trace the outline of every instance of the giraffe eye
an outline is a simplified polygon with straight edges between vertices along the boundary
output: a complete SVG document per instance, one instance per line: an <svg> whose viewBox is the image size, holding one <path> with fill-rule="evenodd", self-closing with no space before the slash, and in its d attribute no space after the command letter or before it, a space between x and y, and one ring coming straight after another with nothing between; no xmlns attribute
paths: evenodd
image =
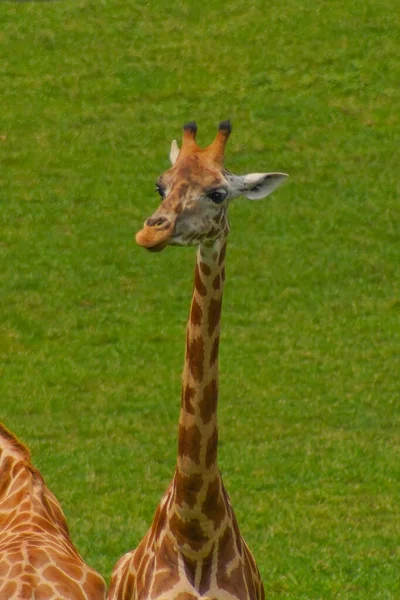
<svg viewBox="0 0 400 600"><path fill-rule="evenodd" d="M219 204L223 202L227 196L227 192L224 190L212 190L214 191L210 191L207 195L214 203Z"/></svg>
<svg viewBox="0 0 400 600"><path fill-rule="evenodd" d="M165 190L157 184L156 186L156 190L159 195L163 198L164 198L165 194Z"/></svg>

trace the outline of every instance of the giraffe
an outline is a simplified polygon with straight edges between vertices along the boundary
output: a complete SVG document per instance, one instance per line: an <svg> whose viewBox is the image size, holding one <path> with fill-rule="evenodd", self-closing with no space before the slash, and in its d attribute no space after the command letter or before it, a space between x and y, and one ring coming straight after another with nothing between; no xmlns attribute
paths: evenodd
<svg viewBox="0 0 400 600"><path fill-rule="evenodd" d="M157 509L151 528L135 550L124 555L114 567L108 599L114 600L263 600L264 592L258 569L250 551L240 533L237 521L217 465L217 445L218 359L221 307L225 275L226 240L229 232L227 213L229 201L242 194L251 199L261 199L273 191L286 177L284 173L254 174L235 176L223 167L224 149L231 131L230 121L220 122L216 139L204 150L196 144L197 125L193 122L184 125L182 148L172 141L170 156L172 167L157 180L156 188L162 199L161 204L136 235L137 244L152 251L159 251L168 245L197 246L194 287L187 328L178 439L178 456L174 476Z"/></svg>
<svg viewBox="0 0 400 600"><path fill-rule="evenodd" d="M60 505L55 497L47 487L38 469L33 466L29 450L0 422L0 600L104 600L106 596L106 587L103 578L85 563L71 541L67 524Z"/></svg>

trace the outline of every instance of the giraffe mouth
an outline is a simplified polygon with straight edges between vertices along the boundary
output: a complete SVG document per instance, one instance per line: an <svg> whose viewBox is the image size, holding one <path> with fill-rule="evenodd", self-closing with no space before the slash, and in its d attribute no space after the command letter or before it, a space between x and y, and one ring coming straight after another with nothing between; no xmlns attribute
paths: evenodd
<svg viewBox="0 0 400 600"><path fill-rule="evenodd" d="M174 222L167 227L164 225L160 227L145 224L143 228L135 235L136 242L141 246L152 252L160 252L167 246L174 230Z"/></svg>
<svg viewBox="0 0 400 600"><path fill-rule="evenodd" d="M151 252L159 252L163 250L168 244L168 241L164 242L163 242L154 246L149 247L149 246L145 248Z"/></svg>

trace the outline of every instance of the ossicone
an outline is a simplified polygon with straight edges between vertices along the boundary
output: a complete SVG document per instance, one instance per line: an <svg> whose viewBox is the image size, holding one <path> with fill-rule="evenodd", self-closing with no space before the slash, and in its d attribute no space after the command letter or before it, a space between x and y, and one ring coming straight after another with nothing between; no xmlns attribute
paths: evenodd
<svg viewBox="0 0 400 600"><path fill-rule="evenodd" d="M185 124L184 124L183 128L184 132L189 132L194 136L196 135L197 131L197 125L195 121L192 121Z"/></svg>
<svg viewBox="0 0 400 600"><path fill-rule="evenodd" d="M230 121L229 119L227 120L221 121L219 125L219 131L224 133L229 136L232 131L232 126Z"/></svg>

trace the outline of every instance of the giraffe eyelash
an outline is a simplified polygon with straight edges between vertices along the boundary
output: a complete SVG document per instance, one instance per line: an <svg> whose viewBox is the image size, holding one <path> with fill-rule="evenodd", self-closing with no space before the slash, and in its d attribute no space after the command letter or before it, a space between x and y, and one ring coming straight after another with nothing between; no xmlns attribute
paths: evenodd
<svg viewBox="0 0 400 600"><path fill-rule="evenodd" d="M159 195L163 198L165 197L165 192L164 188L163 188L158 184L157 183L155 189Z"/></svg>

